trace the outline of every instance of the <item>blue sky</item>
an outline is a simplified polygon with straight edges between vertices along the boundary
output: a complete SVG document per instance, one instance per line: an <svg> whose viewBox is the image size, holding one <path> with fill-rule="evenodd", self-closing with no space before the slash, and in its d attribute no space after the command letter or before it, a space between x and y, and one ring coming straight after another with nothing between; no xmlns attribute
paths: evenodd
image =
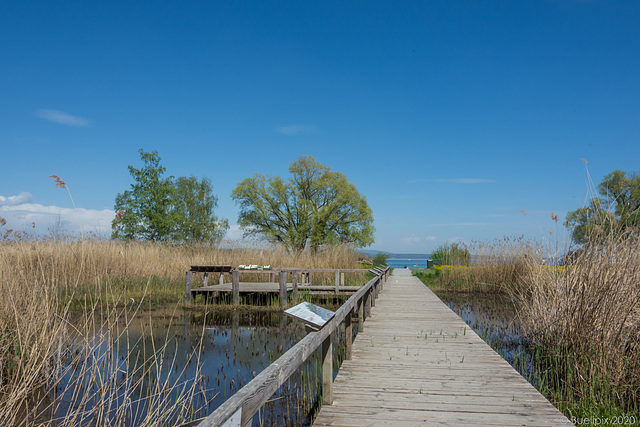
<svg viewBox="0 0 640 427"><path fill-rule="evenodd" d="M587 191L584 159L596 184L613 169L640 170L640 1L548 1L294 2L86 2L4 1L0 20L0 138L3 162L0 171L0 214L11 228L45 232L58 222L74 233L79 227L67 193L47 178L54 173L67 182L86 230L108 233L115 196L132 184L126 165L139 165L138 149L157 150L169 175L209 177L219 198L218 214L231 222L230 239L241 236L236 225L238 210L229 196L239 181L256 173L286 176L289 163L306 154L345 174L367 198L375 216L376 242L371 248L399 252L427 252L443 242L484 240L519 235L541 239L556 231L550 212L563 216L583 203Z"/></svg>

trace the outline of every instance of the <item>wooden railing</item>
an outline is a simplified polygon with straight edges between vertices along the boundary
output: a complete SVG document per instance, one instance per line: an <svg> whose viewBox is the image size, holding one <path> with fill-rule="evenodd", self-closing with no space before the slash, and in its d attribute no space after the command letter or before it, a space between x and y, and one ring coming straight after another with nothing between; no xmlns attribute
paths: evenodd
<svg viewBox="0 0 640 427"><path fill-rule="evenodd" d="M359 332L364 330L364 320L371 315L370 311L388 275L389 267L383 268L374 268L375 277L366 283L339 308L331 319L318 331L309 334L269 366L226 401L206 418L185 424L181 427L194 426L200 427L227 426L244 426L250 424L253 417L259 409L292 374L315 352L318 347L322 346L322 404L333 404L333 364L331 335L344 321L346 334L346 359L351 359L352 329L352 315L357 311Z"/></svg>
<svg viewBox="0 0 640 427"><path fill-rule="evenodd" d="M241 274L270 274L269 281L275 283L275 275L278 275L280 302L281 306L285 306L287 302L287 275L291 273L292 293L292 298L297 301L298 293L298 285L306 284L312 286L312 281L313 273L328 273L335 272L335 291L337 295L340 290L340 284L345 285L345 273L364 273L369 271L374 272L381 269L378 267L368 270L364 269L334 269L286 268L279 267L266 270L241 270L235 267L227 266L191 266L190 270L186 272L185 281L185 303L192 303L192 297L191 293L192 285L192 279L193 273L204 273L203 285L208 286L208 273L220 273L220 284L222 284L224 279L224 273L231 273L232 287L232 304L236 305L240 303L240 278ZM301 283L297 283L300 276Z"/></svg>

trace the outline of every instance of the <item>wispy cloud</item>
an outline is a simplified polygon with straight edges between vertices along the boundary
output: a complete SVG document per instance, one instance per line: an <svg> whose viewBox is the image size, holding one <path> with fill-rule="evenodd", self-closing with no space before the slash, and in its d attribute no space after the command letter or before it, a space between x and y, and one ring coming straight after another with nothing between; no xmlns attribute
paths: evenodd
<svg viewBox="0 0 640 427"><path fill-rule="evenodd" d="M407 245L414 244L420 242L420 238L419 237L412 234L412 235L405 237L402 240L403 243Z"/></svg>
<svg viewBox="0 0 640 427"><path fill-rule="evenodd" d="M492 179L480 178L453 178L449 179L436 179L435 182L445 183L468 184L476 184L495 183L496 181Z"/></svg>
<svg viewBox="0 0 640 427"><path fill-rule="evenodd" d="M436 237L434 236L428 236L424 239L427 241L435 241L436 239Z"/></svg>
<svg viewBox="0 0 640 427"><path fill-rule="evenodd" d="M466 184L481 184L494 183L497 181L493 179L481 178L450 178L428 179L424 178L422 179L414 179L406 181L410 184L421 183L427 183L432 182L443 183Z"/></svg>
<svg viewBox="0 0 640 427"><path fill-rule="evenodd" d="M81 127L88 127L90 124L90 120L82 117L72 115L62 111L57 110L45 109L41 109L36 111L35 115L38 117L52 122L70 126Z"/></svg>
<svg viewBox="0 0 640 427"><path fill-rule="evenodd" d="M278 132L287 135L296 135L313 133L317 131L316 127L312 125L288 125L277 128Z"/></svg>
<svg viewBox="0 0 640 427"><path fill-rule="evenodd" d="M494 225L494 224L482 222L453 222L451 223L446 223L428 224L428 226L435 227L445 227L466 226L487 226Z"/></svg>

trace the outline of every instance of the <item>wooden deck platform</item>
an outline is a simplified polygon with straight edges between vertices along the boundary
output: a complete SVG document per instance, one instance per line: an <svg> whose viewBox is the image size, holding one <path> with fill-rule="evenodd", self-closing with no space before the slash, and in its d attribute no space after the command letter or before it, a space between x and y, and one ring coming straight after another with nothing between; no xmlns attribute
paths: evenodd
<svg viewBox="0 0 640 427"><path fill-rule="evenodd" d="M239 288L240 293L279 293L279 283L267 282L262 282L258 283L254 282L241 282ZM192 294L215 292L232 292L232 283L226 283L224 284L214 285L191 289ZM311 286L298 284L298 291L305 292L307 291L313 293L319 292L324 293L331 293L335 294L336 286L323 286L315 285ZM339 286L339 292L354 293L361 288L359 286ZM288 292L292 291L293 287L291 283L287 283L287 290Z"/></svg>
<svg viewBox="0 0 640 427"><path fill-rule="evenodd" d="M572 425L568 419L562 414L475 333L408 270L396 269L385 285L362 332L358 334L352 348L352 359L344 361L333 385L333 405L323 405L313 426L429 426L433 425L460 426L551 426Z"/></svg>

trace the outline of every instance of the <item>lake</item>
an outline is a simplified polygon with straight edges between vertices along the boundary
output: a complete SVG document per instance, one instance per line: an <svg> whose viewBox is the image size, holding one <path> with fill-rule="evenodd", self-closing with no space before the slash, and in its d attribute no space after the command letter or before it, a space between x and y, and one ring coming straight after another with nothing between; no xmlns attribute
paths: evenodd
<svg viewBox="0 0 640 427"><path fill-rule="evenodd" d="M392 268L404 268L405 266L409 268L427 268L427 258L387 258L387 264Z"/></svg>

